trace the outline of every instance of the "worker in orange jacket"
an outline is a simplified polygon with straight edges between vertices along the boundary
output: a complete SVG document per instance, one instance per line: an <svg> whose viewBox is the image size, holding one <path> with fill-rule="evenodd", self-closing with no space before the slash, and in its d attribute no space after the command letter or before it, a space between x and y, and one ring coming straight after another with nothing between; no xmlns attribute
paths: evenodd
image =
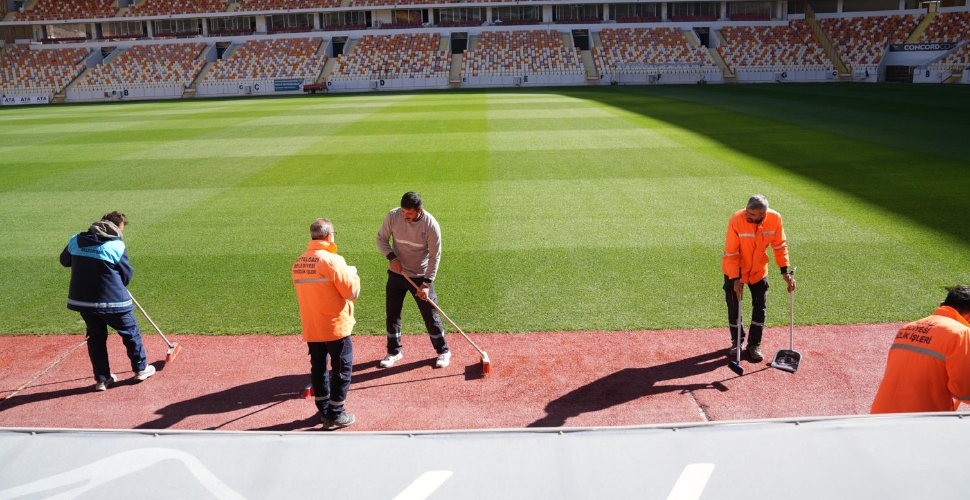
<svg viewBox="0 0 970 500"><path fill-rule="evenodd" d="M738 347L745 341L745 333L739 317L739 302L743 293L743 287L746 283L752 295L752 311L750 323L747 352L750 359L757 362L763 360L761 344L766 314L766 299L768 288L768 249L773 250L775 262L779 267L790 294L795 288L795 279L787 270L790 264L786 238L780 213L768 208L768 200L762 195L755 194L750 198L745 209L737 211L729 221L722 263L722 267L732 345L728 352L730 357L736 356Z"/></svg>
<svg viewBox="0 0 970 500"><path fill-rule="evenodd" d="M335 234L331 220L320 218L310 225L311 240L306 251L293 264L291 273L299 305L304 340L308 344L311 366L311 382L315 396L315 403L321 414L321 421L325 429L334 429L348 426L354 422L355 416L344 411L344 404L349 391L352 373L353 353L351 334L355 322L353 302L357 299L360 289L360 281L355 267L347 265L345 259L337 254L337 247L334 241ZM327 372L328 357L332 368L331 373Z"/></svg>
<svg viewBox="0 0 970 500"><path fill-rule="evenodd" d="M905 325L898 332L890 349L885 373L871 408L872 413L935 412L956 410L961 402L970 403L970 286L960 285L950 289L944 302L930 316Z"/></svg>

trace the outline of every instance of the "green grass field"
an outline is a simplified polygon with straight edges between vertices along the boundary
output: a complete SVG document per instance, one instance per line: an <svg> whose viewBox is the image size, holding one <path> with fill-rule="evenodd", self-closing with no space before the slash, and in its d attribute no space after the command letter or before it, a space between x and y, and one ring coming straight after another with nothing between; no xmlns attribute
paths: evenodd
<svg viewBox="0 0 970 500"><path fill-rule="evenodd" d="M334 220L341 254L358 267L363 281L356 333L383 333L385 262L374 242L384 214L410 189L419 192L443 228L444 253L437 286L443 309L468 332L706 328L726 325L720 264L727 219L754 193L763 193L784 217L793 263L800 269L795 321L800 324L870 323L913 319L929 313L943 299L947 285L970 282L970 89L962 87L828 84L586 88L415 93L8 108L0 110L0 246L0 333L83 332L79 316L65 308L69 272L57 260L68 239L109 210L121 210L131 218L125 238L136 273L130 289L164 330L176 333L298 333L299 320L288 267L307 245L309 223L318 216ZM773 266L768 320L771 325L787 324L788 297ZM405 332L423 332L415 306L405 307Z"/></svg>

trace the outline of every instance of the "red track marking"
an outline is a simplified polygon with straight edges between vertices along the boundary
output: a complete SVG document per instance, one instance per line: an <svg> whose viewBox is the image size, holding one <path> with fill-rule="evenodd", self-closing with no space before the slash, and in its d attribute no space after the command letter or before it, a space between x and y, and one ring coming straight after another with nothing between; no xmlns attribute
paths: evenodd
<svg viewBox="0 0 970 500"><path fill-rule="evenodd" d="M377 369L386 342L382 336L355 336L355 374L346 408L357 415L357 423L343 431L424 430L577 426L608 426L867 413L882 374L890 343L900 324L796 327L796 348L804 357L796 374L767 367L777 349L788 348L788 327L770 328L764 338L765 361L756 364L743 360L746 375L737 378L728 368L725 353L730 341L726 328L706 330L505 334L473 334L469 336L490 354L492 373L482 378L479 354L457 336L448 335L454 352L450 368L433 369L433 351L426 335L405 336L405 357L389 370ZM84 338L78 335L0 337L0 379L5 396L32 378L37 379L0 405L0 427L213 429L228 430L300 430L320 427L311 401L299 397L309 378L305 344L296 336L176 336L184 350L172 364L164 364L166 346L158 336L147 334L146 348L159 373L144 383L135 383L119 338L109 338L110 360L120 383L103 393L93 393L90 363L83 347L40 376L36 376Z"/></svg>

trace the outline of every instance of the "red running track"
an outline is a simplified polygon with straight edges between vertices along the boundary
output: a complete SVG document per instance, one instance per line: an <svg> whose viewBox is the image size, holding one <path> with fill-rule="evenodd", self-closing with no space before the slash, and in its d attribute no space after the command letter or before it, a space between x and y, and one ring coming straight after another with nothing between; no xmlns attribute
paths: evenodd
<svg viewBox="0 0 970 500"><path fill-rule="evenodd" d="M577 332L469 335L489 354L493 371L483 378L478 353L459 335L448 335L453 354L451 367L434 369L434 353L427 335L407 335L404 340L404 358L390 370L376 367L385 352L383 336L354 336L355 370L346 408L357 416L357 423L341 432L499 428L614 426L787 417L867 414L884 368L889 347L900 324L875 325L813 326L795 328L795 348L804 355L798 373L784 372L767 366L776 351L788 347L788 326L768 329L763 347L767 359L760 363L743 362L745 376L737 377L727 366L728 329L614 332ZM310 377L306 347L299 336L177 336L183 350L171 364L164 363L166 346L157 335L145 334L146 350L159 373L143 383L135 383L118 336L109 337L111 364L120 381L106 392L96 393L82 335L0 336L0 427L256 430L303 430L320 428L312 401L299 398Z"/></svg>

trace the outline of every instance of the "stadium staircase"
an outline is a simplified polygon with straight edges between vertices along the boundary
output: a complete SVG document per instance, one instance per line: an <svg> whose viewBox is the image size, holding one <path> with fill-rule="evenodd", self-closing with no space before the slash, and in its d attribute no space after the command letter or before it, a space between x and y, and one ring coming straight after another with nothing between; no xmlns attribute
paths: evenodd
<svg viewBox="0 0 970 500"><path fill-rule="evenodd" d="M7 13L3 19L0 19L0 21L7 22L11 22L15 20L15 17L17 12L16 11L12 11Z"/></svg>
<svg viewBox="0 0 970 500"><path fill-rule="evenodd" d="M451 64L449 78L449 88L460 88L462 83L461 71L463 62L463 54L457 53L459 54L453 54Z"/></svg>
<svg viewBox="0 0 970 500"><path fill-rule="evenodd" d="M319 77L316 81L316 83L325 83L328 78L332 72L338 61L338 58L334 57L335 58L328 58L321 72Z"/></svg>
<svg viewBox="0 0 970 500"><path fill-rule="evenodd" d="M699 39L695 35L693 29L686 29L682 32L686 41L690 47L701 47Z"/></svg>
<svg viewBox="0 0 970 500"><path fill-rule="evenodd" d="M721 69L724 83L738 83L738 79L736 75L727 64L716 48L707 48L707 50L716 64ZM711 33L718 38L721 44L726 44L726 41L720 31L715 29ZM687 37L688 41L692 37Z"/></svg>
<svg viewBox="0 0 970 500"><path fill-rule="evenodd" d="M596 68L595 63L590 50L583 50L580 52L586 75L586 83L589 85L598 85L600 82L598 70Z"/></svg>
<svg viewBox="0 0 970 500"><path fill-rule="evenodd" d="M938 14L938 12L929 12L917 26L905 41L905 43L915 43L919 42L920 37L932 21Z"/></svg>
<svg viewBox="0 0 970 500"><path fill-rule="evenodd" d="M240 5L239 1L234 3L230 3L226 11L227 12L233 12L237 10Z"/></svg>
<svg viewBox="0 0 970 500"><path fill-rule="evenodd" d="M811 28L817 39L838 73L838 80L841 82L852 81L851 69L842 62L840 57L831 40L821 26L816 17L813 9L807 2L805 5L805 19Z"/></svg>
<svg viewBox="0 0 970 500"><path fill-rule="evenodd" d="M183 91L181 99L196 98L197 87L198 83L202 81L204 77L214 65L214 62L209 62L207 61L197 75ZM211 50L216 50L215 45L208 45L201 53L198 57L199 59L206 60L207 53Z"/></svg>
<svg viewBox="0 0 970 500"><path fill-rule="evenodd" d="M350 6L352 0L342 0L341 3L340 7L343 8L351 7Z"/></svg>

